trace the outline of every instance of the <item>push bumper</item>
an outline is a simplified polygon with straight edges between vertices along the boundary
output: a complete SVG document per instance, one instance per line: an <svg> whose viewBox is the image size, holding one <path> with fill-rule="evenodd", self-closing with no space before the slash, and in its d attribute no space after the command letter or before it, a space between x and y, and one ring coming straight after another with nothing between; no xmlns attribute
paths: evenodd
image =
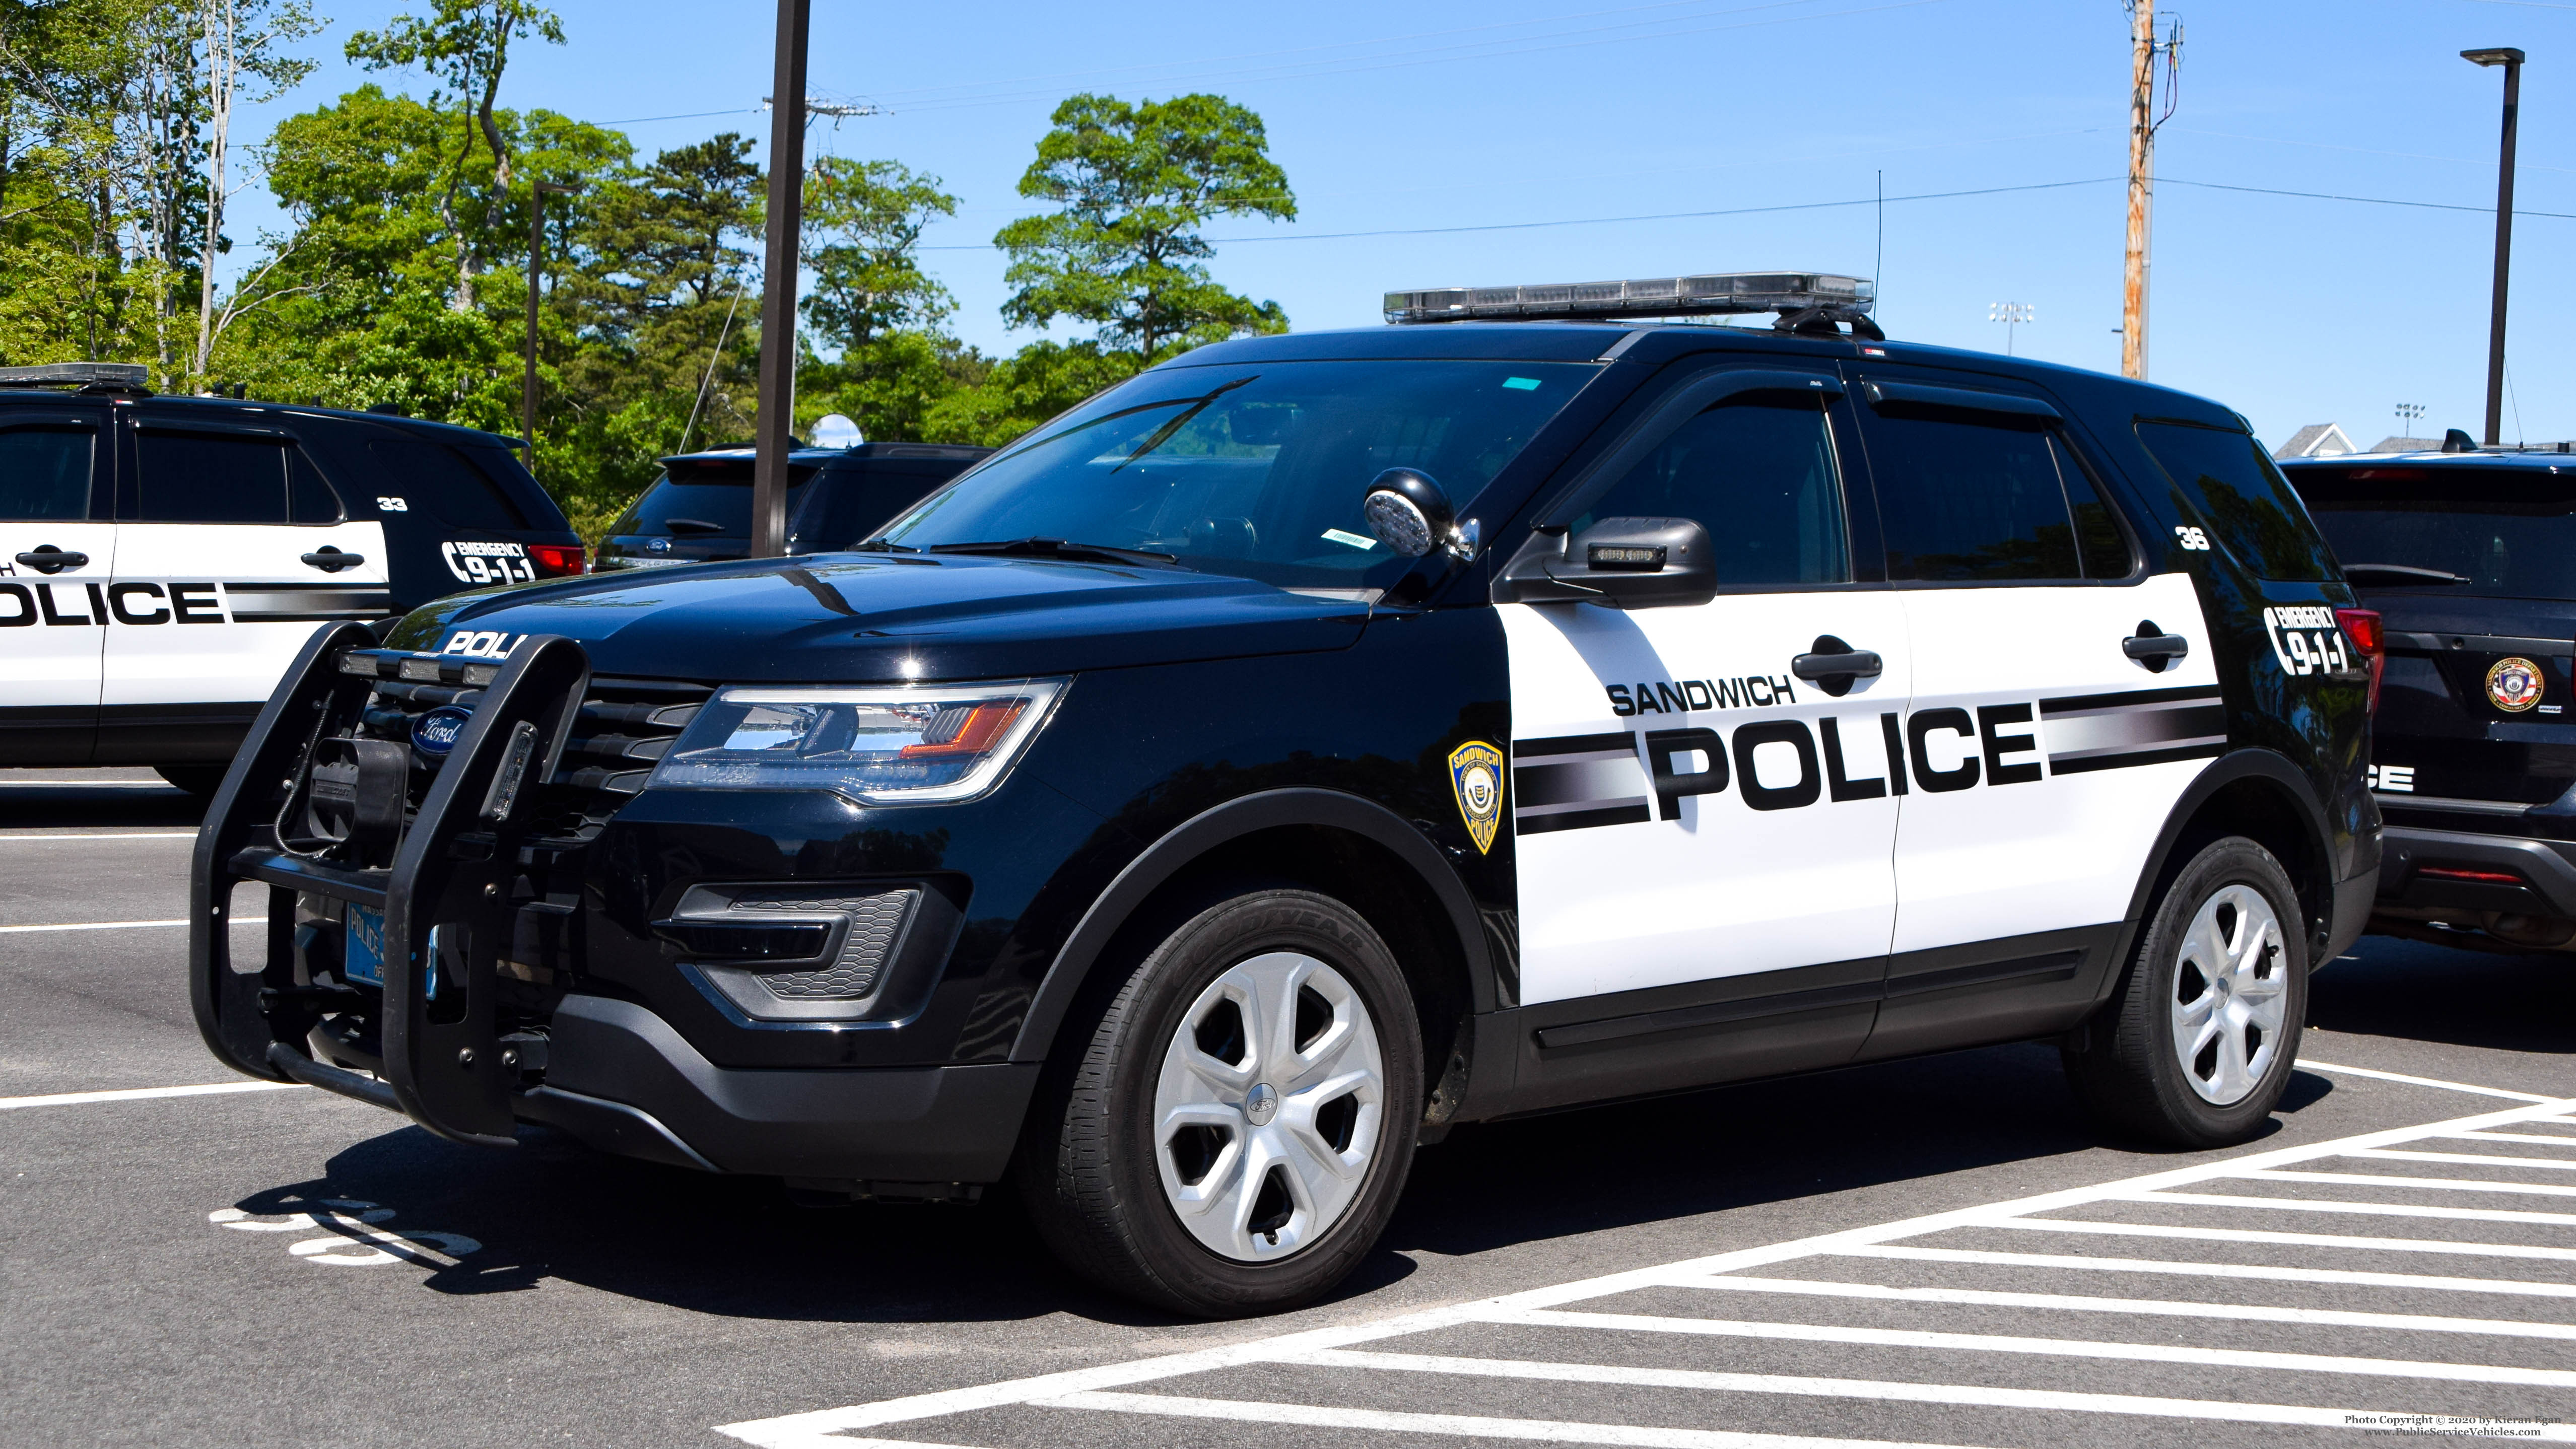
<svg viewBox="0 0 2576 1449"><path fill-rule="evenodd" d="M727 1069L708 1062L668 1023L639 1005L604 997L573 995L555 1013L546 1083L516 1099L516 1116L558 1127L604 1151L705 1170L894 1185L983 1184L1001 1179L1040 1071L1038 1064L999 1063L900 1068L807 1070Z"/></svg>
<svg viewBox="0 0 2576 1449"><path fill-rule="evenodd" d="M2503 913L2576 919L2576 843L2489 834L2391 826L2383 834L2383 860L2376 900L2381 905Z"/></svg>

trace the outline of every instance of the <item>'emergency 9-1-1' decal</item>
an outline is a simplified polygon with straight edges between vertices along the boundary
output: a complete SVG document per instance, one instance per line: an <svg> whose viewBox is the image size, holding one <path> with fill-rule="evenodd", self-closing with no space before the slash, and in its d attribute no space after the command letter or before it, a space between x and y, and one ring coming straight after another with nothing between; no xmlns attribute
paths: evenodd
<svg viewBox="0 0 2576 1449"><path fill-rule="evenodd" d="M2064 697L2021 703L1828 715L1813 722L1785 717L1750 721L1726 731L1706 725L1635 729L1514 741L1514 826L1519 834L1676 820L1684 798L1735 790L1752 809L1770 811L1839 802L2040 782L2048 777L2217 756L2226 746L2224 711L2215 685ZM1856 777L1846 762L1846 739L1875 733L1882 749L1862 757L1888 761L1885 774ZM1935 763L1936 739L1945 753L1963 752L1955 765ZM1630 710L1645 697L1622 689Z"/></svg>

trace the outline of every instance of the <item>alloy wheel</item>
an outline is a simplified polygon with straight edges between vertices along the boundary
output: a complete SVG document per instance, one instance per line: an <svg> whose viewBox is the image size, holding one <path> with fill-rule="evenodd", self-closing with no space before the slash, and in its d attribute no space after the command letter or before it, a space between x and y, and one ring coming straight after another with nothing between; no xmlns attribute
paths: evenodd
<svg viewBox="0 0 2576 1449"><path fill-rule="evenodd" d="M2173 1046L2185 1077L2201 1098L2220 1106L2233 1105L2250 1095L2271 1070L2282 1037L2288 986L2280 918L2264 895L2247 885L2233 884L2218 889L2196 912L2179 948L2170 1003Z"/></svg>

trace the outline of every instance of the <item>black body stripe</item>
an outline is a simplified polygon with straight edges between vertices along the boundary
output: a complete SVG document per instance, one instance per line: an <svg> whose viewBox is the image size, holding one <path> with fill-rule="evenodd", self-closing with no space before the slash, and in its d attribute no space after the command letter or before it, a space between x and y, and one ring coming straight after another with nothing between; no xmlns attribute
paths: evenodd
<svg viewBox="0 0 2576 1449"><path fill-rule="evenodd" d="M1527 762L1538 758L1620 751L1633 755L1636 748L1632 732L1621 731L1610 733L1518 740L1512 744L1516 762Z"/></svg>
<svg viewBox="0 0 2576 1449"><path fill-rule="evenodd" d="M2207 686L2118 692L2040 700L2040 713L2044 715L2129 706L2144 706L2198 700L2217 700L2220 695L2219 687Z"/></svg>
<svg viewBox="0 0 2576 1449"><path fill-rule="evenodd" d="M1563 830L1646 822L1652 819L1649 807L1642 803L1624 804L1601 809L1541 815L1518 815L1514 821L1517 834L1526 835Z"/></svg>
<svg viewBox="0 0 2576 1449"><path fill-rule="evenodd" d="M2201 758L2214 758L2226 752L2225 741L2214 741L2209 743L2108 755L2094 756L2060 762L2052 759L2049 770L2052 775L2083 773L2105 769L2147 765Z"/></svg>

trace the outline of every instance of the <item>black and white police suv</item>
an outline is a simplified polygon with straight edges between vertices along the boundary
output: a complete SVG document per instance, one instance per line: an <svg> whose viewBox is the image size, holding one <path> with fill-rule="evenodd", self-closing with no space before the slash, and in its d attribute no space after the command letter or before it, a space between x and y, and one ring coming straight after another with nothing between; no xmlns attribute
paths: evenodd
<svg viewBox="0 0 2576 1449"><path fill-rule="evenodd" d="M992 452L991 448L917 443L859 443L851 446L800 448L791 453L784 533L787 554L839 551L868 538L935 489ZM662 459L664 471L611 526L600 547L599 571L740 559L749 554L754 454L750 448L726 448Z"/></svg>
<svg viewBox="0 0 2576 1449"><path fill-rule="evenodd" d="M191 972L204 1039L233 1067L373 1100L457 1141L508 1146L520 1122L549 1123L609 1151L850 1197L964 1199L1011 1179L1064 1259L1119 1292L1201 1314L1271 1310L1322 1294L1372 1249L1421 1145L1463 1122L2002 1041L2057 1040L2081 1096L2114 1131L2178 1144L2228 1144L2258 1131L2292 1069L2310 970L2360 931L2380 849L2365 775L2371 666L2329 551L2236 414L2199 398L2063 368L1883 341L1854 279L1787 274L1395 295L1388 328L1234 340L1163 364L1032 432L849 552L544 583L426 607L389 636L319 630L235 762L196 847ZM268 884L268 944L237 960L227 918L236 882ZM1770 330L1620 319L1780 310Z"/></svg>
<svg viewBox="0 0 2576 1449"><path fill-rule="evenodd" d="M142 366L84 363L0 369L0 762L0 766L149 765L184 788L210 793L249 725L318 621L386 621L441 595L490 584L582 573L585 553L563 516L498 436L391 416L218 398L150 395Z"/></svg>
<svg viewBox="0 0 2576 1449"><path fill-rule="evenodd" d="M2385 864L2372 928L2389 934L2510 950L2576 950L2576 657L2576 458L2560 452L2479 451L2455 432L2455 450L2295 463L2285 469L2341 558L2344 575L2384 621L2386 660L2371 779L2387 819Z"/></svg>

